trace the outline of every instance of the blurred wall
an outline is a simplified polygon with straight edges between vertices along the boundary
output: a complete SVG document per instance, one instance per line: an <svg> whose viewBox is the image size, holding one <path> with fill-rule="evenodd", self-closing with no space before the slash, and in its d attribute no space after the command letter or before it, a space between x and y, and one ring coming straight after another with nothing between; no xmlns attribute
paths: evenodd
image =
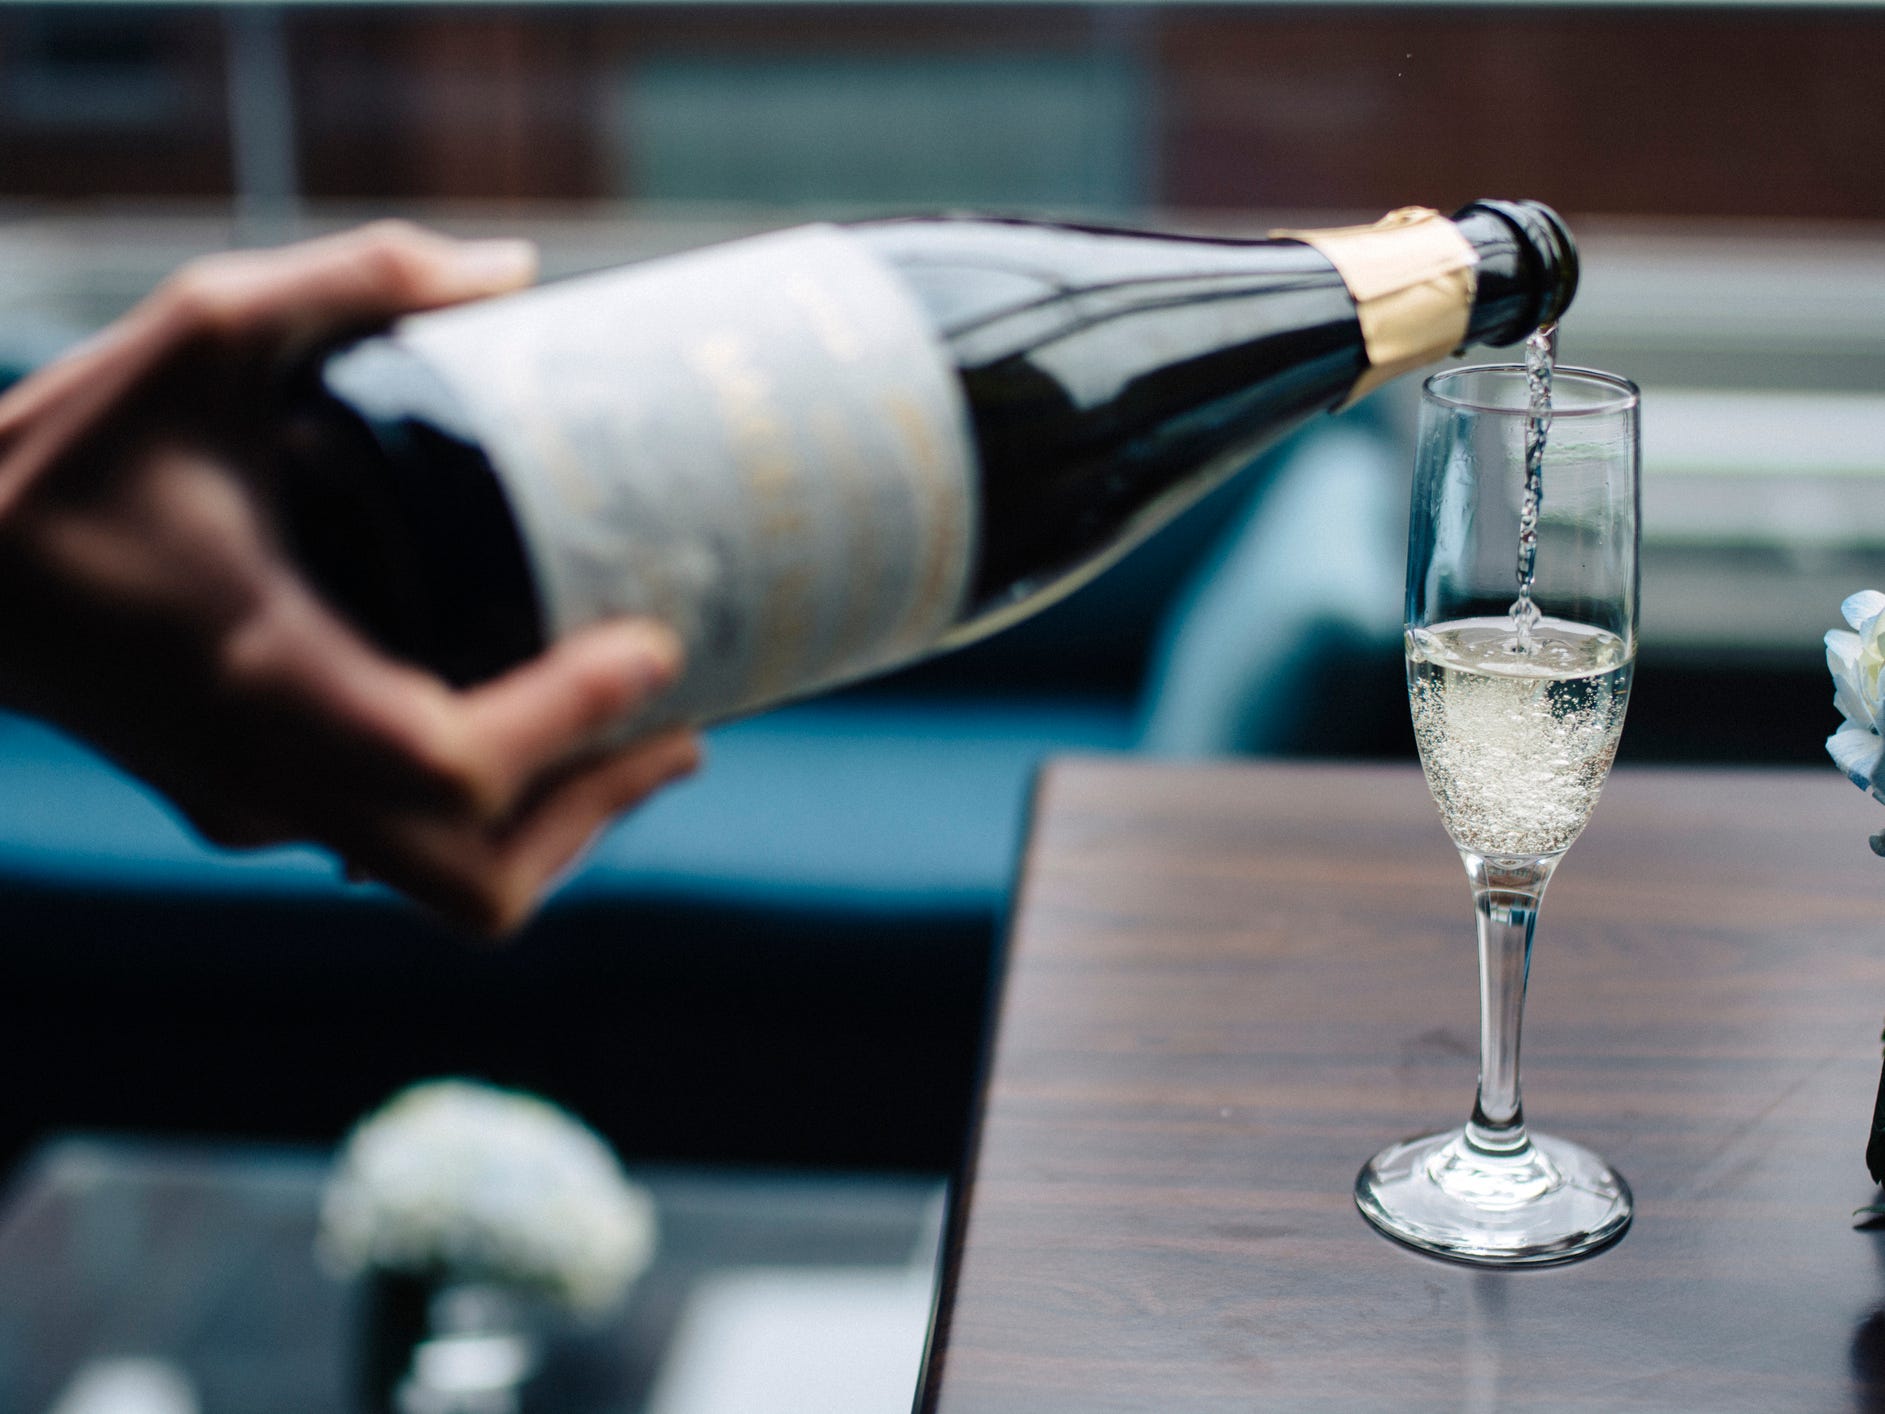
<svg viewBox="0 0 1885 1414"><path fill-rule="evenodd" d="M1012 204L1189 208L1380 208L1415 198L1442 206L1490 193L1535 195L1571 212L1885 219L1885 108L1876 97L1885 62L1885 11L1867 8L1316 5L1250 6L721 4L587 7L309 6L282 10L278 29L291 77L294 152L303 194L313 199L580 200L716 196L712 154L745 136L757 155L787 150L791 127L819 139L822 163L800 195L858 201L1006 198ZM229 192L233 150L222 107L233 29L213 9L21 4L0 9L0 197L201 196ZM777 196L782 181L766 178L748 199ZM699 127L692 150L676 123Z"/></svg>

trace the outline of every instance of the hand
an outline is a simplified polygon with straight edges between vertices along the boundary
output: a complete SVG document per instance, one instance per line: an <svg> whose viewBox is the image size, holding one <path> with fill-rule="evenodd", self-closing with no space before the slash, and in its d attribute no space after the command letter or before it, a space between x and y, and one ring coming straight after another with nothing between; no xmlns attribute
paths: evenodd
<svg viewBox="0 0 1885 1414"><path fill-rule="evenodd" d="M321 345L406 313L517 288L534 277L534 252L519 241L463 243L390 222L280 250L211 256L185 268L107 331L0 397L0 701L72 729L168 795L206 838L233 847L306 839L333 849L350 870L400 889L455 923L491 935L513 930L607 820L698 764L697 738L678 730L623 748L599 748L602 731L669 683L680 670L680 645L663 627L641 621L605 624L569 638L497 680L464 690L378 652L319 600L281 548L266 499L270 395L283 368Z"/></svg>

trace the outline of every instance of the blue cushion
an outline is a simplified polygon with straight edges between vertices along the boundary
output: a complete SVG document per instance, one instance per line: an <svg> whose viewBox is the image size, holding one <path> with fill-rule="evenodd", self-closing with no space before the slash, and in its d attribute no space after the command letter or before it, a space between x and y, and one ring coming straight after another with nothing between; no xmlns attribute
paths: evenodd
<svg viewBox="0 0 1885 1414"><path fill-rule="evenodd" d="M794 707L721 729L708 737L706 769L611 829L564 893L576 898L637 887L737 895L754 902L854 902L865 907L999 910L1005 901L1020 844L1031 777L1044 756L1058 752L1124 750L1133 742L1132 711L1125 703L924 699L894 701L833 699Z"/></svg>
<svg viewBox="0 0 1885 1414"><path fill-rule="evenodd" d="M1126 706L1056 702L951 702L927 699L820 700L721 728L708 735L708 769L611 827L556 900L590 904L647 895L670 900L697 896L760 904L998 910L1007 894L1031 775L1042 757L1056 751L1124 748L1133 728ZM321 851L291 847L235 855L203 845L155 794L62 734L22 718L0 717L0 879L85 890L294 898L358 896Z"/></svg>
<svg viewBox="0 0 1885 1414"><path fill-rule="evenodd" d="M67 736L25 718L0 716L0 880L130 891L241 891L272 895L341 892L343 888L331 859L312 848L275 849L239 855L220 852L201 843L156 794Z"/></svg>
<svg viewBox="0 0 1885 1414"><path fill-rule="evenodd" d="M1385 748L1406 756L1408 727L1400 657L1408 469L1401 443L1364 415L1324 423L1280 449L1273 472L1176 599L1151 668L1143 748L1151 753L1193 757L1225 754L1371 756Z"/></svg>

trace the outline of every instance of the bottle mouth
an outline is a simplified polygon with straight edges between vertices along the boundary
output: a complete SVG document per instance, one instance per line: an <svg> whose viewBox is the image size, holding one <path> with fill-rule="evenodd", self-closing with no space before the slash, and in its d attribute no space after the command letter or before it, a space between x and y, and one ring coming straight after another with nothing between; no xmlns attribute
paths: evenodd
<svg viewBox="0 0 1885 1414"><path fill-rule="evenodd" d="M1536 273L1541 302L1533 318L1533 328L1557 322L1570 304L1578 286L1580 269L1576 245L1563 219L1553 210L1539 201L1484 199L1471 203L1468 209L1483 209L1501 218L1516 231Z"/></svg>

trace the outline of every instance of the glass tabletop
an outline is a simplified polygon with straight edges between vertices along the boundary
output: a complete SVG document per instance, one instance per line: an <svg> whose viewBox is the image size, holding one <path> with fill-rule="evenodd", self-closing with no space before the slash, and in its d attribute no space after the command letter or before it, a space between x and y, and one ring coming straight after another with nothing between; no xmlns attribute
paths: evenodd
<svg viewBox="0 0 1885 1414"><path fill-rule="evenodd" d="M18 1173L0 1216L0 1409L33 1414L327 1414L355 1409L359 1294L320 1266L314 1251L317 1209L329 1157L319 1149L69 1138L42 1147ZM915 1389L930 1317L946 1184L942 1176L630 1166L657 1206L662 1242L655 1262L616 1313L553 1360L526 1396L526 1414L760 1414L797 1410L834 1414L907 1408Z"/></svg>

